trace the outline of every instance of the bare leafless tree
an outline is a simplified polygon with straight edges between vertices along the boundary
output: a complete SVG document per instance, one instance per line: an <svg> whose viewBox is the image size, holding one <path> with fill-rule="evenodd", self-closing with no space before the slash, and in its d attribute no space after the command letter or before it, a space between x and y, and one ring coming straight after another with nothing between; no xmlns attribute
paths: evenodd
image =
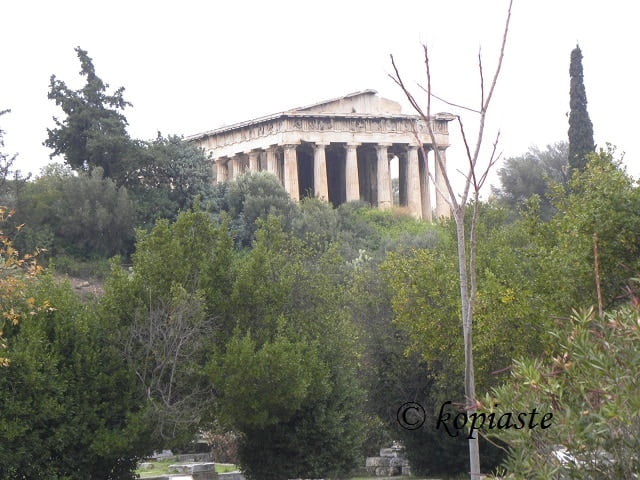
<svg viewBox="0 0 640 480"><path fill-rule="evenodd" d="M212 330L211 322L206 319L204 309L204 300L177 287L179 291L174 286L170 300L154 300L148 311L138 313L135 320L128 330L124 347L126 358L132 366L144 390L153 417L157 438L168 440L176 438L180 433L193 430L200 422L207 406L213 397L210 384L201 374L208 339Z"/></svg>
<svg viewBox="0 0 640 480"><path fill-rule="evenodd" d="M497 65L488 90L485 89L485 81L481 54L477 54L480 80L480 105L478 109L466 107L445 101L433 94L431 84L431 73L428 48L423 46L427 85L419 86L426 94L426 108L422 107L408 88L402 78L392 54L391 59L394 73L390 76L401 89L426 126L430 141L434 148L435 159L444 177L447 192L440 192L449 203L456 225L460 292L464 345L466 409L468 416L477 410L475 387L472 333L474 304L477 296L476 275L476 229L478 218L478 207L480 192L491 169L500 158L496 153L499 135L497 134L488 160L484 166L479 165L480 154L485 134L485 120L502 66L509 28L513 0L510 0ZM442 101L453 107L460 108L475 115L478 123L478 131L474 147L470 146L461 116L456 115L464 145L468 164L462 193L458 196L454 190L450 175L446 171L444 159L440 155L433 129L431 113L431 101L432 97ZM469 438L470 468L470 479L477 480L481 479L478 443L478 438ZM468 235L465 230L465 214L470 205L472 209ZM422 139L417 138L418 144L423 145ZM418 138L418 129L414 130ZM466 247L468 241L468 252Z"/></svg>

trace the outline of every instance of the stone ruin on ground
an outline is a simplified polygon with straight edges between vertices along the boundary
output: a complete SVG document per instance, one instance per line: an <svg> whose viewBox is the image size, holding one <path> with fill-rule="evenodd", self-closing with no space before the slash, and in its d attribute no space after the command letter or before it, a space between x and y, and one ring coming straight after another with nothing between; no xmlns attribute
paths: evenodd
<svg viewBox="0 0 640 480"><path fill-rule="evenodd" d="M380 448L380 456L376 457L370 457L366 458L366 469L369 474L374 474L379 477L396 476L400 475L407 476L411 475L408 459L404 455L404 448L396 442L393 442L392 446L388 448Z"/></svg>

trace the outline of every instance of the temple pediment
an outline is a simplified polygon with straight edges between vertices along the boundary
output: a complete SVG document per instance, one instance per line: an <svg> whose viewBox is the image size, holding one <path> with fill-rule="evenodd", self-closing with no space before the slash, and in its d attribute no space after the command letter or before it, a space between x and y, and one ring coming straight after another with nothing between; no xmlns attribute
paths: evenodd
<svg viewBox="0 0 640 480"><path fill-rule="evenodd" d="M378 96L376 90L364 90L333 99L317 103L312 105L291 110L291 112L309 113L350 114L379 115L396 115L401 114L401 105L394 101Z"/></svg>

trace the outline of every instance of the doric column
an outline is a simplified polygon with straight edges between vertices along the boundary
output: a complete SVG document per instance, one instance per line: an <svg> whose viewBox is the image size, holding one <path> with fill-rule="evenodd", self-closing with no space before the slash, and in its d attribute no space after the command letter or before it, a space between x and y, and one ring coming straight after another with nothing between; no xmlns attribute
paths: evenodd
<svg viewBox="0 0 640 480"><path fill-rule="evenodd" d="M217 183L222 183L228 181L228 170L227 159L224 157L216 159L216 179Z"/></svg>
<svg viewBox="0 0 640 480"><path fill-rule="evenodd" d="M408 200L407 196L408 180L407 174L408 158L408 150L404 152L397 156L398 160L398 197L399 205L408 207Z"/></svg>
<svg viewBox="0 0 640 480"><path fill-rule="evenodd" d="M327 171L326 164L326 154L325 150L326 144L316 143L314 153L314 193L317 198L328 201L329 197L328 192Z"/></svg>
<svg viewBox="0 0 640 480"><path fill-rule="evenodd" d="M358 172L357 149L358 143L348 143L346 146L345 185L346 184L346 202L360 200L359 177Z"/></svg>
<svg viewBox="0 0 640 480"><path fill-rule="evenodd" d="M267 171L277 176L278 175L277 170L277 166L276 147L272 146L266 149L267 159Z"/></svg>
<svg viewBox="0 0 640 480"><path fill-rule="evenodd" d="M419 162L420 176L421 199L422 211L422 218L425 220L432 221L431 195L430 190L430 184L428 159L429 145L423 145L423 155L422 162Z"/></svg>
<svg viewBox="0 0 640 480"><path fill-rule="evenodd" d="M435 172L436 194L436 216L437 218L450 216L450 209L449 205L445 199L448 192L443 171L446 167L446 155L445 151L446 147L437 147L437 155L434 151L435 161ZM440 158L440 163L438 160L438 155Z"/></svg>
<svg viewBox="0 0 640 480"><path fill-rule="evenodd" d="M376 144L377 158L377 186L378 208L385 209L390 209L392 204L391 190L391 186L387 148L390 144Z"/></svg>
<svg viewBox="0 0 640 480"><path fill-rule="evenodd" d="M406 182L407 205L409 209L410 214L416 218L422 218L422 206L421 197L420 178L418 152L418 147L410 144L407 149Z"/></svg>
<svg viewBox="0 0 640 480"><path fill-rule="evenodd" d="M284 152L284 183L285 189L289 194L292 200L297 201L299 200L299 194L298 171L296 145L294 144L288 144L283 146Z"/></svg>
<svg viewBox="0 0 640 480"><path fill-rule="evenodd" d="M259 170L259 152L254 150L248 152L249 164L249 171L254 172L260 171Z"/></svg>
<svg viewBox="0 0 640 480"><path fill-rule="evenodd" d="M233 180L240 175L241 171L240 170L241 166L240 165L240 160L238 155L236 154L237 155L233 155L228 163L230 167L228 175L228 180Z"/></svg>

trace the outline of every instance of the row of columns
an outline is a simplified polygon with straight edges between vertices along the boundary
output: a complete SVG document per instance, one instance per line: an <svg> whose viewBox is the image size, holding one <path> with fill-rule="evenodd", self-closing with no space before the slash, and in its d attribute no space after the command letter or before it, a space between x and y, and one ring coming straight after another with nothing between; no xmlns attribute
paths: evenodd
<svg viewBox="0 0 640 480"><path fill-rule="evenodd" d="M430 220L431 216L428 165L426 157L421 171L419 160L418 147L414 145L406 145L406 200L408 209L413 216ZM377 207L383 209L389 209L392 205L391 181L388 149L392 144L375 143L377 165ZM216 160L218 183L230 180L245 172L246 167L251 171L260 171L260 152L252 149L244 158L237 155L230 158L223 157ZM294 201L299 201L299 194L297 144L286 144L281 146L283 153L283 164L282 179L286 190ZM345 180L346 202L361 199L357 151L358 143L346 143ZM329 143L314 143L313 164L314 195L324 201L329 199L327 172L326 148ZM436 217L449 216L449 207L445 199L446 191L445 176L439 162L446 166L445 147L437 150L434 174L436 185ZM266 154L266 170L278 176L277 146L272 146L264 150Z"/></svg>

